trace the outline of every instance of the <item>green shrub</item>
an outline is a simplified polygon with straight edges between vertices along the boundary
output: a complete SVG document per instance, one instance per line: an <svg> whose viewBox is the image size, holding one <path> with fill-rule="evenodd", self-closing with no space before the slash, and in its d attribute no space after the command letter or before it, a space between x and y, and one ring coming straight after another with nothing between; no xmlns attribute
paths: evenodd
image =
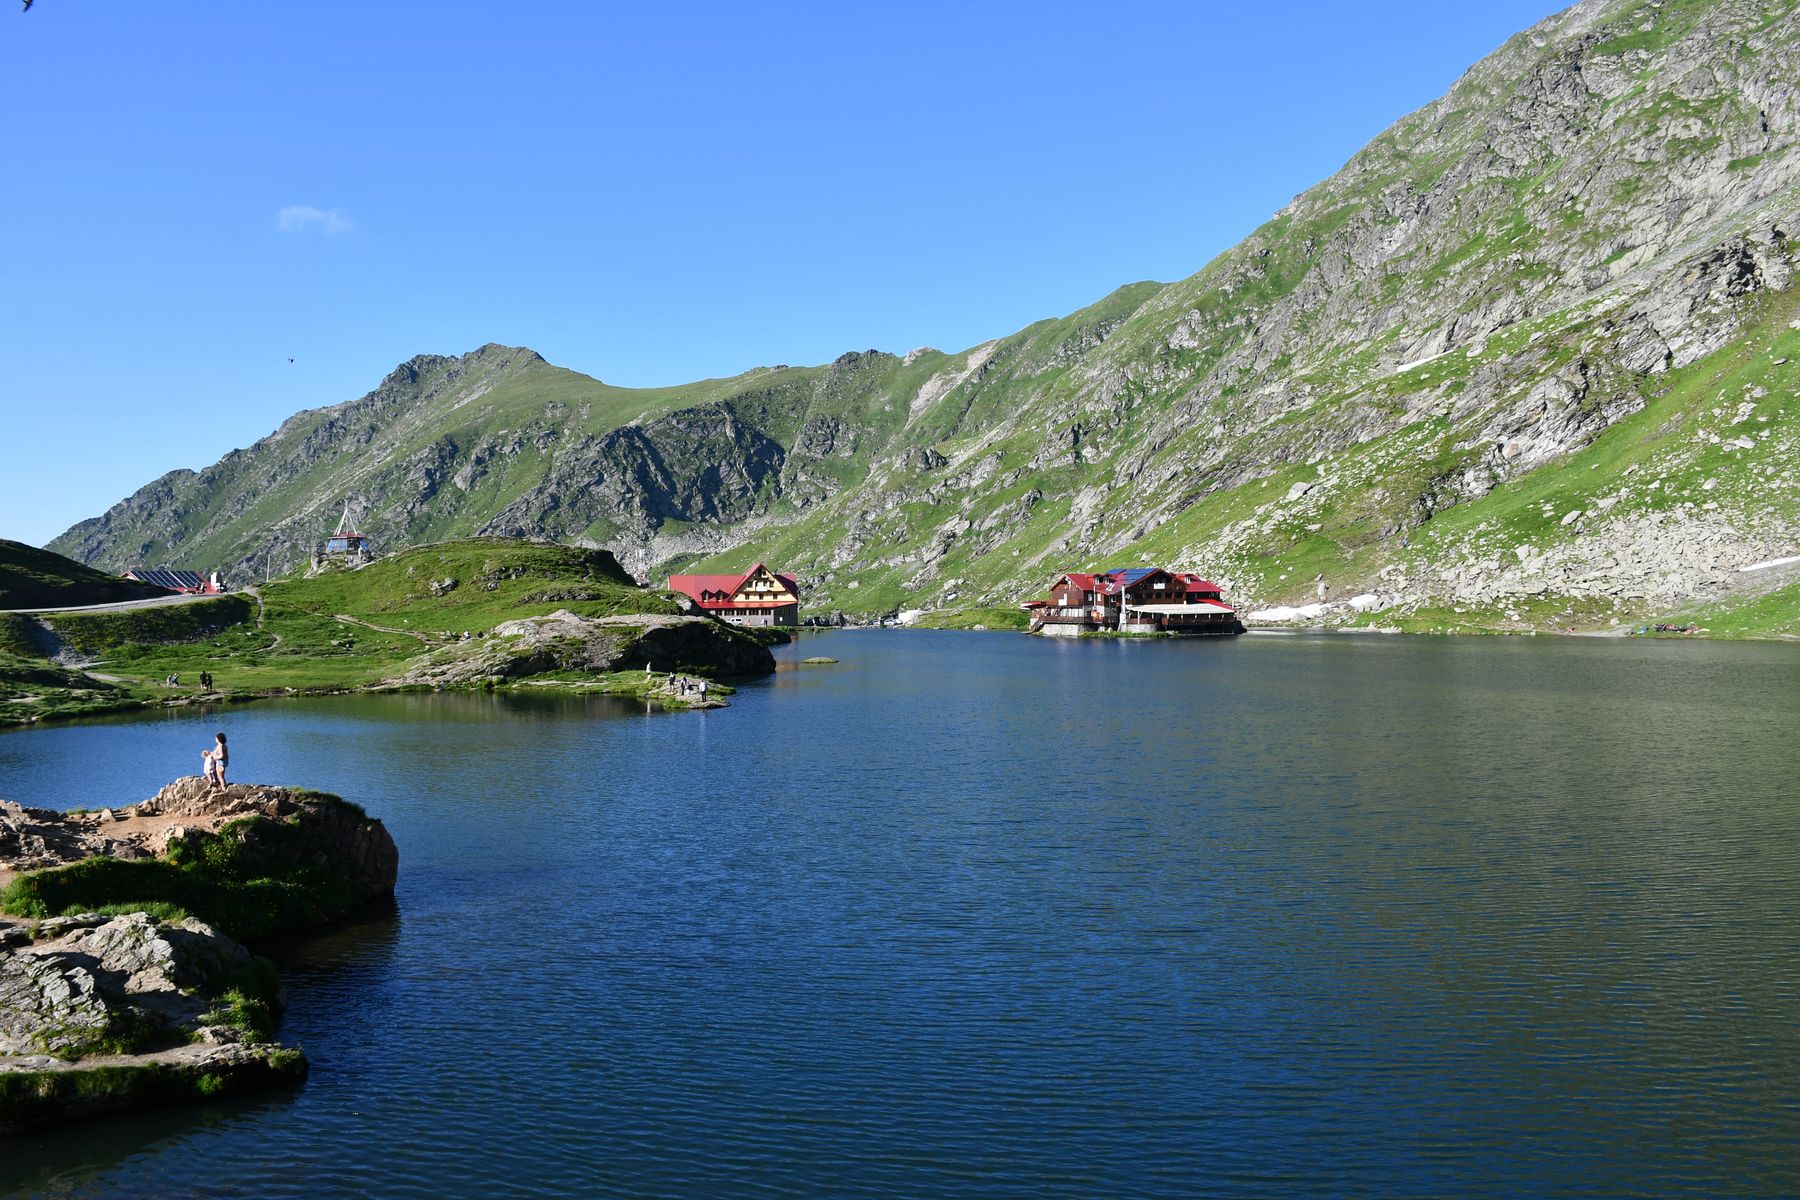
<svg viewBox="0 0 1800 1200"><path fill-rule="evenodd" d="M21 875L0 892L0 910L36 919L73 911L188 913L244 942L254 942L284 932L321 924L349 913L360 897L344 874L290 861L251 866L238 835L269 818L253 817L229 823L217 833L193 833L171 845L163 860L90 859L70 865Z"/></svg>

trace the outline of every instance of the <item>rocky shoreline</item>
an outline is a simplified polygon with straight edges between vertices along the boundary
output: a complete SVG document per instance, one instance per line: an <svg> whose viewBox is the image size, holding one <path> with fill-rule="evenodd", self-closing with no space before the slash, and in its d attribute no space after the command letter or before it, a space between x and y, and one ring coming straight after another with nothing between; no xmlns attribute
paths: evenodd
<svg viewBox="0 0 1800 1200"><path fill-rule="evenodd" d="M219 790L192 776L176 781L135 807L66 814L0 801L0 1135L63 1119L143 1104L205 1097L303 1079L308 1070L304 1053L273 1040L286 996L272 965L243 944L337 921L392 893L399 854L382 824L338 797L295 789L240 784Z"/></svg>

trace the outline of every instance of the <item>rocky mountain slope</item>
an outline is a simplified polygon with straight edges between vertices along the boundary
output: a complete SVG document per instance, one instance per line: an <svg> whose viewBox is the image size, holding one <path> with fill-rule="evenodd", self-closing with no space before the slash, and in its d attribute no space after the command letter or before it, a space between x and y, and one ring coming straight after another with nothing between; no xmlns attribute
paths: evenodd
<svg viewBox="0 0 1800 1200"><path fill-rule="evenodd" d="M961 352L849 353L827 367L766 369L680 388L630 392L549 365L529 351L490 346L458 358L414 358L360 401L298 415L267 439L200 472L171 472L51 547L108 568L139 561L205 566L300 560L348 497L365 529L387 547L460 533L517 531L608 546L636 573L770 560L798 572L813 609L1006 602L1068 566L1151 560L1204 571L1249 605L1369 598L1361 606L1418 618L1463 609L1522 626L1603 622L1705 601L1728 605L1777 586L1800 613L1790 568L1740 569L1797 553L1795 372L1800 370L1800 303L1793 236L1800 217L1800 0L1586 0L1518 35L1198 274L1174 284L1132 284L1085 310Z"/></svg>

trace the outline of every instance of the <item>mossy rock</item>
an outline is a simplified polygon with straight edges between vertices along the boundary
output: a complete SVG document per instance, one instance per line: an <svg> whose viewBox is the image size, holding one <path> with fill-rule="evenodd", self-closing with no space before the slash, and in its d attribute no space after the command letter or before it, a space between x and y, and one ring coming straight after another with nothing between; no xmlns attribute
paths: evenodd
<svg viewBox="0 0 1800 1200"><path fill-rule="evenodd" d="M56 1120L142 1105L205 1099L235 1091L298 1083L308 1074L308 1062L300 1050L269 1045L230 1045L131 1063L44 1069L0 1070L0 1136Z"/></svg>

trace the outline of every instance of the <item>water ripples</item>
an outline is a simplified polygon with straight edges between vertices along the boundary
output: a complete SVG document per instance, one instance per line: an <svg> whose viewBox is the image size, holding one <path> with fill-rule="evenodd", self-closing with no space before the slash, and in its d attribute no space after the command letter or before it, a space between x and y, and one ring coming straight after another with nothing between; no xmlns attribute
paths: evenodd
<svg viewBox="0 0 1800 1200"><path fill-rule="evenodd" d="M280 704L216 714L253 775L342 791L385 817L404 852L397 913L299 946L284 967L295 1000L283 1032L312 1055L314 1076L295 1094L135 1116L8 1142L0 1185L49 1196L1145 1196L1734 1194L1800 1192L1793 1005L1800 982L1794 927L1796 658L1788 648L1293 638L1141 646L912 633L830 635L831 671L784 672L719 713L650 720L617 706L430 696ZM0 795L40 803L73 755L97 764L91 804L147 795L200 726L163 720L0 736Z"/></svg>

